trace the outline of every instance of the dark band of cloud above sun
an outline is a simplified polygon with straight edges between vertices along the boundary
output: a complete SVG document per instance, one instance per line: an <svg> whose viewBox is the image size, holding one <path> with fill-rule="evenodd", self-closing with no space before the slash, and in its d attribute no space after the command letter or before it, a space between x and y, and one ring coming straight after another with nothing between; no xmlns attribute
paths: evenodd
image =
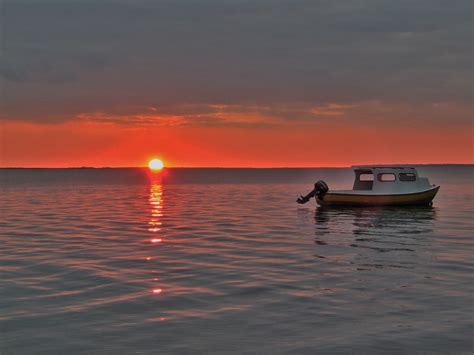
<svg viewBox="0 0 474 355"><path fill-rule="evenodd" d="M257 129L316 126L334 122L352 127L368 126L387 131L396 126L421 128L431 125L441 130L447 127L463 130L472 129L472 3L468 1L231 1L100 1L4 0L2 12L2 55L0 61L0 77L3 94L0 119L10 124L58 125L77 123L109 124L124 129L128 127L218 127L232 129Z"/></svg>

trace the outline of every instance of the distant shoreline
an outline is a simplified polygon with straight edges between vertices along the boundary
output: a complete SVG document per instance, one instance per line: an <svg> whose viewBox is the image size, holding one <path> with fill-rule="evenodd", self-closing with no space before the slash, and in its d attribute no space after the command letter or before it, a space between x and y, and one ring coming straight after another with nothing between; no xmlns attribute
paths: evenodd
<svg viewBox="0 0 474 355"><path fill-rule="evenodd" d="M165 167L165 169L347 169L352 167L350 166L336 166L332 167L322 166L309 166L307 167ZM104 169L148 169L148 167L0 167L0 170L25 169L46 170L81 170ZM456 164L449 163L445 164L441 163L437 163L435 164L362 164L365 165L370 165L403 166L428 167L469 167L474 166L474 163Z"/></svg>

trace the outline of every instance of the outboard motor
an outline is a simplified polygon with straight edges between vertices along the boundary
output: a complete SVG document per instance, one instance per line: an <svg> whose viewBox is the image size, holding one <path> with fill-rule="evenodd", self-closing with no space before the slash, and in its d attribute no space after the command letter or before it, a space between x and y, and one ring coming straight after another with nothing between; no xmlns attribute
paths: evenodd
<svg viewBox="0 0 474 355"><path fill-rule="evenodd" d="M305 196L301 196L297 199L296 203L302 204L306 203L313 197L318 196L316 197L321 197L328 192L329 188L327 184L324 181L320 180L315 183L314 188L314 189Z"/></svg>

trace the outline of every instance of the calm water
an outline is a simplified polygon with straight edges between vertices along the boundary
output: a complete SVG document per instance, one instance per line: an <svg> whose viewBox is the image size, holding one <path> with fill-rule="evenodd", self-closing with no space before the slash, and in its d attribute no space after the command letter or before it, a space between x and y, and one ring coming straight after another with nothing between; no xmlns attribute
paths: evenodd
<svg viewBox="0 0 474 355"><path fill-rule="evenodd" d="M296 197L310 190L315 179L324 179L332 189L351 186L352 172L347 169L175 169L160 179L138 169L0 170L0 354L47 353L145 353L168 352L195 353L384 353L473 353L473 181L474 167L462 167L423 167L420 172L442 187L432 208L342 209L317 209L313 201L301 207L295 203Z"/></svg>

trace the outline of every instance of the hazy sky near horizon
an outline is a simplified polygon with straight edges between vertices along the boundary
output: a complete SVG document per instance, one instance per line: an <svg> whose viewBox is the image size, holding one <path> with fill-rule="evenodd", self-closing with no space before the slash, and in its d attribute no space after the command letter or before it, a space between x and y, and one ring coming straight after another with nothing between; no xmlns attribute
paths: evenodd
<svg viewBox="0 0 474 355"><path fill-rule="evenodd" d="M266 0L252 1L203 0L199 1L105 0L3 0L0 12L1 32L0 80L1 90L1 166L140 165L152 156L161 156L172 165L203 166L259 166L346 165L369 162L473 162L472 84L473 3L467 0L442 1L438 0L400 1L375 0L333 1Z"/></svg>

